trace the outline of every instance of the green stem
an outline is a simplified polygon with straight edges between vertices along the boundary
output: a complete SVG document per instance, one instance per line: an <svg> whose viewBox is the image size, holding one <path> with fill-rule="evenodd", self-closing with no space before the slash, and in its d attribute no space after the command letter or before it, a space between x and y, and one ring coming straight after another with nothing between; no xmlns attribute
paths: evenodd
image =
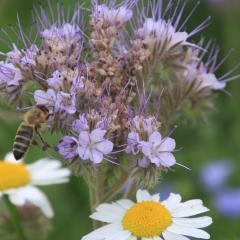
<svg viewBox="0 0 240 240"><path fill-rule="evenodd" d="M18 214L16 206L13 204L12 204L7 195L4 195L3 198L8 209L10 216L11 214L11 219L13 223L16 232L17 238L19 240L27 240L27 238L25 237L21 222L21 220Z"/></svg>
<svg viewBox="0 0 240 240"><path fill-rule="evenodd" d="M117 185L113 186L111 190L103 197L104 201L108 201L112 200L112 199L121 189L128 180L129 178L129 174L124 174L116 184Z"/></svg>
<svg viewBox="0 0 240 240"><path fill-rule="evenodd" d="M128 190L129 191L126 191L123 197L123 198L127 199L131 199L134 194L136 193L137 185L135 181L133 179L132 182Z"/></svg>

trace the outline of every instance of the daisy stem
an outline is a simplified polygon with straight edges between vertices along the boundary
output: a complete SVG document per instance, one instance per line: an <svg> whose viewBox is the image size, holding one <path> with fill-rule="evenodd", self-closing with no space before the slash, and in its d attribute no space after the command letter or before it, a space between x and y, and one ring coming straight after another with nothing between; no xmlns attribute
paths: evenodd
<svg viewBox="0 0 240 240"><path fill-rule="evenodd" d="M11 202L8 196L6 195L4 195L3 198L5 202L7 208L11 217L12 221L13 224L16 232L17 238L19 240L27 240L27 238L25 237L21 222L21 220L17 211L17 209L15 205L11 203Z"/></svg>

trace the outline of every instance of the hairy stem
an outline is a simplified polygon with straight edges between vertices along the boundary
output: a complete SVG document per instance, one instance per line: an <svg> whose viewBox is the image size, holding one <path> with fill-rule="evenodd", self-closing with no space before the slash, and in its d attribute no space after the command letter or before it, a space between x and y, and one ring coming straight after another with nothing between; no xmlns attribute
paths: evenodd
<svg viewBox="0 0 240 240"><path fill-rule="evenodd" d="M125 199L131 199L136 192L137 186L137 184L135 180L132 180L131 184L127 191L125 193L123 197Z"/></svg>
<svg viewBox="0 0 240 240"><path fill-rule="evenodd" d="M17 237L18 240L27 240L27 238L25 237L21 222L21 220L18 214L16 206L13 204L12 204L7 195L4 195L3 198L7 208L11 217L12 222L14 226Z"/></svg>
<svg viewBox="0 0 240 240"><path fill-rule="evenodd" d="M128 180L129 179L129 175L128 173L124 173L122 177L120 179L115 185L116 186L113 186L111 190L103 197L104 201L108 201L112 200L112 199L121 189Z"/></svg>

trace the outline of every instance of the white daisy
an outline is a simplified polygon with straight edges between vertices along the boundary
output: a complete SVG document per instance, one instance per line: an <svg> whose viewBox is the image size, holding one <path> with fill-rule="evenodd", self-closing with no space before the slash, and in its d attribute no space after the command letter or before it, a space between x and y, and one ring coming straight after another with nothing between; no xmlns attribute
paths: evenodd
<svg viewBox="0 0 240 240"><path fill-rule="evenodd" d="M211 235L200 229L208 226L212 223L212 219L208 216L193 218L189 218L195 215L209 211L203 204L201 200L192 200L185 202L181 202L181 196L177 194L171 194L167 200L160 202L160 198L159 194L151 195L145 190L138 190L137 195L137 203L124 199L108 204L102 204L98 206L95 213L93 213L90 217L95 220L101 221L108 224L83 237L82 240L145 240L188 240L192 237L203 239L209 239Z"/></svg>
<svg viewBox="0 0 240 240"><path fill-rule="evenodd" d="M27 203L30 203L40 208L45 215L50 218L54 215L52 207L44 193L35 186L41 186L48 185L65 183L69 181L70 172L67 168L62 168L60 162L56 160L45 159L41 159L32 164L25 165L24 162L16 161L12 153L8 153L5 157L5 161L0 161L0 198L5 194L9 196L10 201L17 206L22 206Z"/></svg>

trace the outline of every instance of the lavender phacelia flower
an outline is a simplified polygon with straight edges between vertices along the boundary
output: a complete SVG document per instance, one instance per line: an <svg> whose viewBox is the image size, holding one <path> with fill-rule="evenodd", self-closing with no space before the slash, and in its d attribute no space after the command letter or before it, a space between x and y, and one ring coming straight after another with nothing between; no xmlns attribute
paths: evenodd
<svg viewBox="0 0 240 240"><path fill-rule="evenodd" d="M155 132L150 135L148 142L145 141L141 143L142 145L142 151L145 156L146 157L153 163L158 167L162 166L167 168L173 166L176 162L176 160L172 153L175 150L176 144L174 139L168 137L166 138L162 138L161 134L159 132Z"/></svg>
<svg viewBox="0 0 240 240"><path fill-rule="evenodd" d="M79 136L79 142L78 151L79 155L82 160L90 160L95 164L101 163L105 157L106 156L112 152L113 148L113 143L110 141L104 138L106 131L98 128L96 129L95 129L90 133L86 131L82 131Z"/></svg>

